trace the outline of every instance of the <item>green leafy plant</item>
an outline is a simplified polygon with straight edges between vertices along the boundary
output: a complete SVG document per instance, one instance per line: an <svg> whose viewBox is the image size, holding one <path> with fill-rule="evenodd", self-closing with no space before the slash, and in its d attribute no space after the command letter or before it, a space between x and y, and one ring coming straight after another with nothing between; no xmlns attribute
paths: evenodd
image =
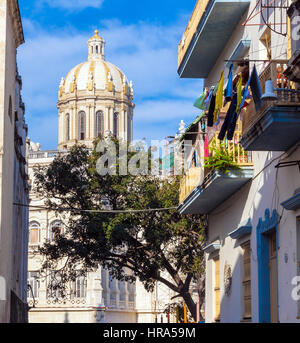
<svg viewBox="0 0 300 343"><path fill-rule="evenodd" d="M205 163L205 167L210 169L211 170L220 170L220 171L225 173L229 173L230 169L240 169L239 165L234 161L234 155L229 153L224 143L221 143L218 148L213 140L210 148L210 152L211 152L210 156L206 158Z"/></svg>

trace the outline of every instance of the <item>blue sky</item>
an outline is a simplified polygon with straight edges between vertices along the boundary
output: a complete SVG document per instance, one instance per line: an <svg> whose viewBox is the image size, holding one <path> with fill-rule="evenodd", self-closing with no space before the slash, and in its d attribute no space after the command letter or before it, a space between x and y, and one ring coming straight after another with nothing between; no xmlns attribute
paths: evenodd
<svg viewBox="0 0 300 343"><path fill-rule="evenodd" d="M42 149L56 149L58 128L57 97L60 79L65 76L71 68L87 59L87 41L93 34L93 30L98 29L106 41L106 59L121 68L129 80L133 80L136 106L134 114L134 139L162 139L177 132L180 120L184 119L187 124L193 120L199 112L192 104L202 90L201 80L189 80L179 79L177 72L177 50L179 42L195 5L196 0L83 0L19 0L26 42L18 49L18 67L23 80L23 99L26 105L26 116L31 140L42 143Z"/></svg>

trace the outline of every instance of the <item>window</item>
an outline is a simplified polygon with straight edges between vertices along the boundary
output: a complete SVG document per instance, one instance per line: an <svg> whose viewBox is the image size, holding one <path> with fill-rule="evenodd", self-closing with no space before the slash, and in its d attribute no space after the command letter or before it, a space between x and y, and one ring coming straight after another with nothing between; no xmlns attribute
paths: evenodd
<svg viewBox="0 0 300 343"><path fill-rule="evenodd" d="M103 136L104 134L104 116L102 111L98 111L96 114L96 137Z"/></svg>
<svg viewBox="0 0 300 343"><path fill-rule="evenodd" d="M39 297L40 278L40 273L38 272L28 272L28 283L29 287L28 288L27 295L28 299L38 299Z"/></svg>
<svg viewBox="0 0 300 343"><path fill-rule="evenodd" d="M62 292L60 287L61 281L61 273L58 271L51 271L48 281L47 290L47 298L51 298L55 299L62 298Z"/></svg>
<svg viewBox="0 0 300 343"><path fill-rule="evenodd" d="M243 291L243 304L244 308L243 315L243 319L251 319L252 315L251 302L251 254L250 241L249 241L242 246L243 252L243 279L242 283Z"/></svg>
<svg viewBox="0 0 300 343"><path fill-rule="evenodd" d="M70 139L70 115L68 114L66 114L66 141L69 141Z"/></svg>
<svg viewBox="0 0 300 343"><path fill-rule="evenodd" d="M129 302L133 303L135 302L135 298L136 286L135 282L131 283L132 282L128 282L127 286L128 288L128 298Z"/></svg>
<svg viewBox="0 0 300 343"><path fill-rule="evenodd" d="M72 282L72 287L71 285L72 293L72 298L76 298L78 299L82 298L86 298L87 283L87 279L85 275L78 275L76 278L76 280Z"/></svg>
<svg viewBox="0 0 300 343"><path fill-rule="evenodd" d="M218 257L214 259L214 269L215 273L214 286L215 306L215 321L218 322L220 321L220 306L221 308L220 300L221 302L220 295L220 261L219 257Z"/></svg>
<svg viewBox="0 0 300 343"><path fill-rule="evenodd" d="M119 115L118 113L114 113L113 128L114 136L117 137L118 137L119 131Z"/></svg>
<svg viewBox="0 0 300 343"><path fill-rule="evenodd" d="M8 113L11 123L12 121L12 99L10 95L9 100L9 106Z"/></svg>
<svg viewBox="0 0 300 343"><path fill-rule="evenodd" d="M63 234L63 223L60 221L56 221L52 223L50 229L50 241L53 242L61 235Z"/></svg>
<svg viewBox="0 0 300 343"><path fill-rule="evenodd" d="M78 137L79 135L79 140L85 140L85 125L86 127L85 121L86 121L85 119L86 115L85 117L85 112L81 111L80 113L79 111L78 120L78 128L79 132Z"/></svg>
<svg viewBox="0 0 300 343"><path fill-rule="evenodd" d="M32 245L38 245L40 240L40 224L37 222L31 222L29 225L29 244Z"/></svg>

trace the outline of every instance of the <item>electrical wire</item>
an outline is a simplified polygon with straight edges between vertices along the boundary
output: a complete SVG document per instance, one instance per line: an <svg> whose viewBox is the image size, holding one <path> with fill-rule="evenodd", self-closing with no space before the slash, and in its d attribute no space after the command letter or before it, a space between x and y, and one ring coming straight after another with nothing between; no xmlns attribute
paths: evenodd
<svg viewBox="0 0 300 343"><path fill-rule="evenodd" d="M69 212L71 211L75 212L92 213L104 213L109 214L109 213L113 214L128 213L135 213L152 212L156 212L167 211L176 210L177 208L178 207L160 208L147 209L135 210L131 209L125 210L88 210L72 208L54 208L43 206L38 206L23 204L17 203L13 203L13 205L23 207L39 209L55 211L65 211Z"/></svg>

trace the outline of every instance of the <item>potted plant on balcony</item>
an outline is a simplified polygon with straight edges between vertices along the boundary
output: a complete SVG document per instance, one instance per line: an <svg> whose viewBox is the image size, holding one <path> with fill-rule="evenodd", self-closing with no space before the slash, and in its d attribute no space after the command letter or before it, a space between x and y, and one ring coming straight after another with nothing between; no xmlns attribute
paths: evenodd
<svg viewBox="0 0 300 343"><path fill-rule="evenodd" d="M237 170L241 169L238 164L234 161L236 152L235 149L233 153L229 153L229 152L226 148L225 143L221 142L219 146L216 146L216 144L211 144L210 151L211 152L210 156L205 159L205 163L204 167L209 169L209 171L216 170L218 170L226 174L227 174L233 169Z"/></svg>

